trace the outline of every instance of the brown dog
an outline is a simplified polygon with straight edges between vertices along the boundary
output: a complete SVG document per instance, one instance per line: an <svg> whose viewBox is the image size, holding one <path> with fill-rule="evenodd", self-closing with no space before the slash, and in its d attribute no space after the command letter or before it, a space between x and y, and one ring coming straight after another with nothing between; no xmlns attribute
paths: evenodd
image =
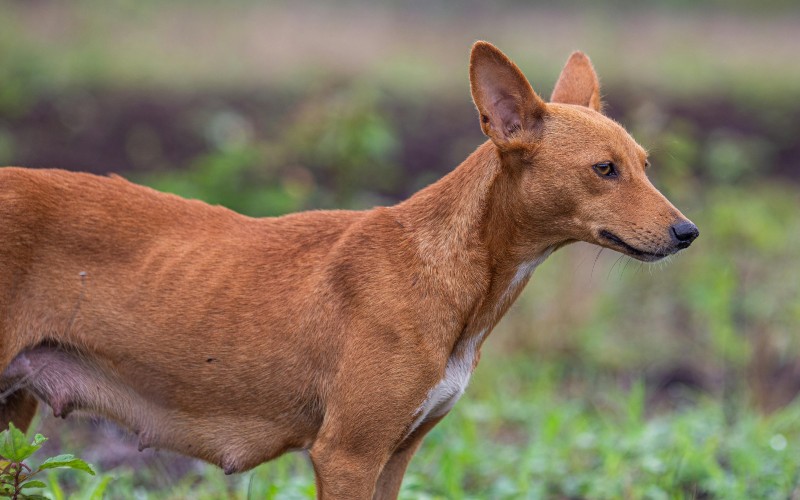
<svg viewBox="0 0 800 500"><path fill-rule="evenodd" d="M104 416L135 430L142 445L171 449L218 464L228 473L243 471L293 449L309 450L321 498L396 498L406 466L426 433L447 414L464 391L484 340L523 288L534 268L556 249L578 240L609 247L643 261L654 261L688 246L699 231L647 181L647 153L616 123L600 113L599 82L586 55L572 54L547 104L535 93L517 67L492 45L479 41L472 49L470 71L472 93L487 141L450 174L398 205L363 211L316 211L262 219L244 217L229 210L154 191L119 179L51 170L0 169L0 386L3 390L0 423L27 427L40 399L64 417L73 409Z"/></svg>

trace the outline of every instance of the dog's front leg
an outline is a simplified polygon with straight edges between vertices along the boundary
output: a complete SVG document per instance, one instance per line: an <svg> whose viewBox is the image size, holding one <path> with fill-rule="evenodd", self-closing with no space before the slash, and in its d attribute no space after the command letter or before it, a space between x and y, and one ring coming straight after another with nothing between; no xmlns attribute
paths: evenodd
<svg viewBox="0 0 800 500"><path fill-rule="evenodd" d="M412 438L420 439L424 432L414 433L409 438L405 436L415 417L415 413L439 374L435 368L428 369L423 365L412 365L404 361L410 359L395 346L394 353L381 352L373 358L354 353L350 359L361 358L357 361L343 363L344 369L338 373L328 398L323 423L310 449L310 456L315 470L319 499L369 500L373 498L381 472L387 464L393 469L391 484L398 483L416 445ZM404 449L404 445L409 445L407 455L392 459L396 450ZM385 364L386 360L393 360L397 363ZM427 430L429 426L420 426L419 430Z"/></svg>
<svg viewBox="0 0 800 500"><path fill-rule="evenodd" d="M396 406L397 401L390 401L386 399L365 399L363 405L336 405L330 409L310 451L316 477L318 499L368 500L372 498L380 475L402 437L413 414L413 406ZM407 415L405 419L398 418L399 415Z"/></svg>
<svg viewBox="0 0 800 500"><path fill-rule="evenodd" d="M346 499L365 500L372 498L376 483L387 454L379 454L375 452L365 453L342 444L323 444L318 441L312 448L310 454L316 478L317 492L317 497L322 500Z"/></svg>
<svg viewBox="0 0 800 500"><path fill-rule="evenodd" d="M373 500L395 500L398 496L402 482L404 476L409 463L421 444L425 435L445 416L443 415L425 421L395 450L381 472L377 484L374 495Z"/></svg>
<svg viewBox="0 0 800 500"><path fill-rule="evenodd" d="M318 498L325 500L337 499L368 500L372 498L380 474L402 434L403 429L397 425L395 412L387 412L383 401L377 402L366 400L366 404L357 406L344 405L331 408L309 453L315 470ZM340 413L339 408L346 410Z"/></svg>

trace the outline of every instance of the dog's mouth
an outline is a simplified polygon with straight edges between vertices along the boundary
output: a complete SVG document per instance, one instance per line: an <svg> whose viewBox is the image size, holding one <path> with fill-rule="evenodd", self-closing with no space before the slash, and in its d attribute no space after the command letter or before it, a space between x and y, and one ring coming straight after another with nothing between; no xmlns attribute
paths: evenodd
<svg viewBox="0 0 800 500"><path fill-rule="evenodd" d="M650 252L642 250L632 246L611 232L603 229L599 234L604 239L614 244L617 250L621 250L626 254L639 260L647 262L654 262L662 259L676 252L675 251L659 252Z"/></svg>

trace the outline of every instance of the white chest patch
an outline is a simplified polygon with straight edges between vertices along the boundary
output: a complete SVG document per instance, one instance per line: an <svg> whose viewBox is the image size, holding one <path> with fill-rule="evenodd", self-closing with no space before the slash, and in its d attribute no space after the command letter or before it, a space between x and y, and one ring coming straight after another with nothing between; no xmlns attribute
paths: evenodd
<svg viewBox="0 0 800 500"><path fill-rule="evenodd" d="M503 307L505 307L507 303L514 295L530 276L533 272L553 251L553 247L548 247L540 256L533 260L520 264L514 276L500 299L497 303L496 308L498 310Z"/></svg>
<svg viewBox="0 0 800 500"><path fill-rule="evenodd" d="M422 423L430 418L435 418L443 415L450 411L465 391L474 367L477 349L488 331L484 330L470 339L463 345L459 345L453 352L447 362L443 378L429 391L426 399L414 414L415 420L407 432L408 436ZM510 300L539 264L543 262L554 250L550 247L534 260L522 263L517 269L513 278L495 306L498 311Z"/></svg>
<svg viewBox="0 0 800 500"><path fill-rule="evenodd" d="M462 346L455 350L447 362L443 378L430 390L426 399L415 413L415 419L408 432L409 435L423 422L429 418L436 418L449 412L465 391L472 373L477 353L477 348L486 333L485 329L470 339Z"/></svg>

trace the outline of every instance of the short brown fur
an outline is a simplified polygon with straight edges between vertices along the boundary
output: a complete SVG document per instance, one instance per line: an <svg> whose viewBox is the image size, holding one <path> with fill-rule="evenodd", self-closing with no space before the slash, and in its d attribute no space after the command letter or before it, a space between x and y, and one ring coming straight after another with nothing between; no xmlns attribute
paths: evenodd
<svg viewBox="0 0 800 500"><path fill-rule="evenodd" d="M617 124L600 113L599 83L588 58L578 52L569 59L549 104L536 95L518 68L494 46L480 41L473 47L470 68L472 92L488 140L447 176L398 205L363 211L315 211L259 220L136 185L122 179L53 170L0 169L0 384L3 391L0 420L28 426L39 398L64 417L72 410L105 416L137 432L142 446L164 447L218 464L228 472L244 471L294 448L310 451L320 498L395 498L408 463L426 433L452 408L477 361L481 344L519 294L536 265L552 251L573 241L589 241L651 261L678 250L669 228L686 219L646 180L646 152ZM613 161L619 175L613 179L600 176L593 165Z"/></svg>

